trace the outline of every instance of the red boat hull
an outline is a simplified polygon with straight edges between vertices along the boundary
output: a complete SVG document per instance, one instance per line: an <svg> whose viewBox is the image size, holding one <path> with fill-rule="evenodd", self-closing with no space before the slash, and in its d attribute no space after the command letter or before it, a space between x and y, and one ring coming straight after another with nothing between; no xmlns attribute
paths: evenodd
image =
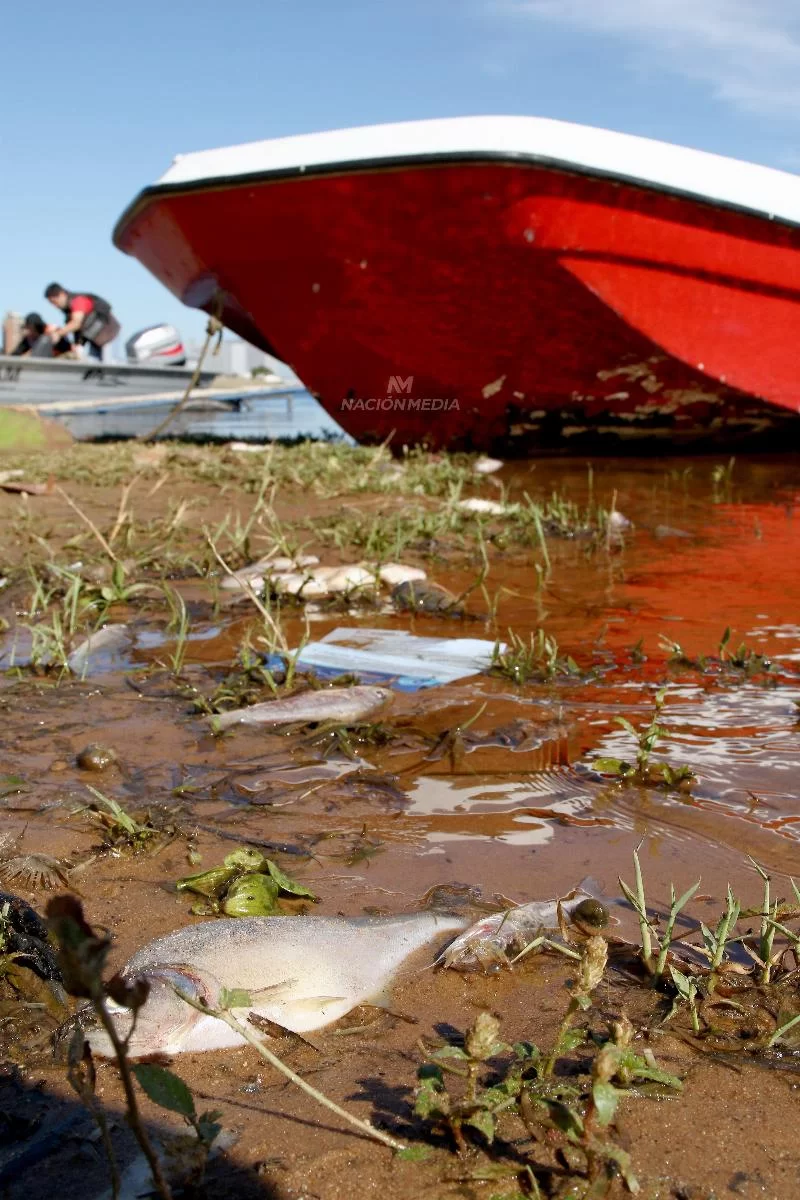
<svg viewBox="0 0 800 1200"><path fill-rule="evenodd" d="M122 219L115 239L187 304L221 314L225 325L289 363L334 418L357 439L479 448L515 440L526 447L556 443L572 448L582 438L637 441L649 436L677 445L775 433L796 436L800 406L800 229L754 213L599 176L513 161L454 161L343 169L157 187L145 192Z"/></svg>

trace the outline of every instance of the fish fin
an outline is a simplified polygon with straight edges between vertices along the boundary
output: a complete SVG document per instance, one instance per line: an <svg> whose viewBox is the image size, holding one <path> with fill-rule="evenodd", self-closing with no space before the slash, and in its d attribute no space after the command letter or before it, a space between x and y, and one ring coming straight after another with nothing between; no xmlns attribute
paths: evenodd
<svg viewBox="0 0 800 1200"><path fill-rule="evenodd" d="M251 1005L254 1005L265 999L271 999L278 998L297 985L298 980L294 978L281 981L281 982L258 989L241 989L248 992L251 1000Z"/></svg>
<svg viewBox="0 0 800 1200"><path fill-rule="evenodd" d="M322 1012L332 1004L347 1001L348 998L343 996L310 996L291 1000L291 1008L294 1010L300 1009L304 1011L314 1012L318 1011Z"/></svg>
<svg viewBox="0 0 800 1200"><path fill-rule="evenodd" d="M248 1023L260 1033L264 1033L268 1036L287 1036L302 1042L310 1046L318 1052L322 1051L322 1046L316 1041L303 1034L290 1029L279 1021L265 1017L261 1014L251 1011L248 1015Z"/></svg>
<svg viewBox="0 0 800 1200"><path fill-rule="evenodd" d="M603 887L597 879L591 876L587 876L582 879L574 890L575 893L584 893L593 898L600 900L607 900Z"/></svg>

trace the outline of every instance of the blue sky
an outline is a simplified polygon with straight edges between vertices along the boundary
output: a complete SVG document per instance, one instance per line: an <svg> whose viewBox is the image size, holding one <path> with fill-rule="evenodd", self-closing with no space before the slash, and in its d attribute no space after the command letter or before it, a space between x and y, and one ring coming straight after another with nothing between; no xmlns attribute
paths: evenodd
<svg viewBox="0 0 800 1200"><path fill-rule="evenodd" d="M190 337L199 335L205 318L184 308L137 264L114 249L109 238L116 218L141 187L159 177L179 152L289 134L393 120L486 113L550 116L673 141L800 172L800 3L795 0L240 0L227 4L205 0L83 1L77 9L44 0L4 21L0 93L0 309L51 311L40 294L50 279L101 293L111 300L127 334L142 325L168 319Z"/></svg>

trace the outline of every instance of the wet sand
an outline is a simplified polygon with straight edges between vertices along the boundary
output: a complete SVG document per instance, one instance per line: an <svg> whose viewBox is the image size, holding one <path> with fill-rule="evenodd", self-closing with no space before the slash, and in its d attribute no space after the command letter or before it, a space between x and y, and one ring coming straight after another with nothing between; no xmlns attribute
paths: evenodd
<svg viewBox="0 0 800 1200"><path fill-rule="evenodd" d="M292 850L273 857L316 892L323 913L412 912L428 888L456 881L519 901L562 895L588 875L616 896L639 843L649 894L661 904L702 876L701 892L688 910L695 920L717 918L730 881L745 904L758 905L761 885L748 854L772 875L775 896L789 894L788 876L800 874L798 528L799 468L794 460L643 459L517 463L488 479L474 473L469 459L396 462L373 452L321 446L239 454L223 448L78 446L57 456L15 460L30 479L55 485L45 496L0 495L0 576L2 745L0 835L20 839L15 854L42 853L83 868L69 877L91 921L114 932L113 967L145 942L193 919L191 897L174 892L177 877L218 864L238 843L269 841ZM387 601L273 607L289 646L349 623L440 636L525 639L542 627L579 670L537 683L484 674L419 693L398 694L381 728L346 739L326 731L241 728L216 738L196 705L235 673L245 642L258 652L264 627L250 600L222 591L206 534L235 569L281 544L332 564L387 559L419 566L463 601L464 616L397 613ZM426 1162L404 1162L337 1123L277 1077L250 1049L179 1056L173 1067L239 1137L212 1172L211 1195L335 1198L378 1191L387 1197L514 1195L517 1183L476 1181L477 1161L459 1162L440 1141ZM686 1080L679 1098L624 1102L618 1126L647 1197L796 1196L800 1190L795 1052L785 1051L782 1070L745 1056L731 1064L692 1047L673 1030L650 1033L658 1062ZM525 969L484 977L431 971L424 952L396 988L394 1009L416 1023L385 1014L358 1031L321 1030L315 1048L283 1039L285 1059L345 1107L408 1138L424 1134L411 1112L420 1038L467 1025L484 1006L502 1017L504 1037L548 1044L563 1014L567 968L540 955ZM3 1105L36 1121L79 1109L46 1045L55 1020L26 1010L8 989L0 997ZM105 607L105 621L127 623L133 644L80 680L36 662L36 628L67 612L66 584L53 565L85 580L73 645ZM8 1184L9 1198L45 1196L56 1172L65 1197L101 1194L105 1180L101 1150L85 1139L93 1124L83 1117L58 1150ZM690 790L618 784L591 769L598 756L631 759L636 747L617 717L645 725L664 684L663 734L652 757L694 773ZM106 851L87 813L87 783L167 828L153 852ZM518 517L455 515L456 497L474 495L512 505L545 504L556 494L544 540ZM648 1000L611 969L598 994L593 1022L624 1009L646 1021ZM184 598L190 624L180 671L169 664L178 647L161 587L165 581ZM90 742L113 748L118 761L100 774L79 769L75 756ZM117 1113L122 1099L113 1067L98 1066L98 1094ZM47 892L0 876L0 885L43 910ZM0 1169L32 1129L0 1130ZM346 763L348 751L364 763L334 779L324 765ZM598 519L598 510L622 513L632 525ZM247 699L269 699L254 682ZM752 652L734 663L741 642Z"/></svg>

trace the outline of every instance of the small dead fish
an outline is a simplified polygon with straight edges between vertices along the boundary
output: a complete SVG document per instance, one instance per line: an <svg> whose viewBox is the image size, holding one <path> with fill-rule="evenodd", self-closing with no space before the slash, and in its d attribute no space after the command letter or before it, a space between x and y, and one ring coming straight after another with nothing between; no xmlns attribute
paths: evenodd
<svg viewBox="0 0 800 1200"><path fill-rule="evenodd" d="M473 463L473 470L477 473L487 475L493 474L504 466L504 461L484 456L482 456Z"/></svg>
<svg viewBox="0 0 800 1200"><path fill-rule="evenodd" d="M348 688L324 688L291 696L284 700L274 700L218 714L208 719L219 729L225 729L236 724L269 724L310 723L333 721L348 725L355 724L373 716L383 709L391 701L392 693L388 688L369 685L358 685Z"/></svg>
<svg viewBox="0 0 800 1200"><path fill-rule="evenodd" d="M584 916L583 926L595 926L595 932L608 923L608 911L586 887L592 881L585 881L565 898L530 902L483 918L468 928L447 947L437 961L437 965L462 971L484 970L491 971L509 965L509 955L520 951L543 930L557 930L559 906L565 916L574 919Z"/></svg>
<svg viewBox="0 0 800 1200"><path fill-rule="evenodd" d="M381 582L390 586L395 587L403 583L422 580L426 579L426 572L421 568L395 563L386 563L378 569L378 576Z"/></svg>
<svg viewBox="0 0 800 1200"><path fill-rule="evenodd" d="M694 535L682 529L659 524L653 530L654 536L661 539L672 538L685 539L689 539Z"/></svg>
<svg viewBox="0 0 800 1200"><path fill-rule="evenodd" d="M367 588L376 588L376 576L359 563L336 567L318 566L307 572L295 572L278 576L275 580L276 591L305 598L321 597L337 593L351 593Z"/></svg>
<svg viewBox="0 0 800 1200"><path fill-rule="evenodd" d="M306 568L315 566L320 562L316 555L302 555L294 559L285 556L275 557L268 555L222 578L221 587L226 590L247 591L248 585L257 592L261 590L267 577L284 575L289 572L296 572Z"/></svg>
<svg viewBox="0 0 800 1200"><path fill-rule="evenodd" d="M49 493L53 490L51 484L21 480L14 480L6 479L0 482L0 487L3 491L23 494L36 495L44 495Z"/></svg>
<svg viewBox="0 0 800 1200"><path fill-rule="evenodd" d="M620 532L632 527L632 521L616 509L612 509L608 514L607 521L607 525L610 530L616 532Z"/></svg>
<svg viewBox="0 0 800 1200"><path fill-rule="evenodd" d="M242 1044L240 1035L222 1022L191 1007L176 994L175 988L217 1007L222 989L247 991L250 1002L231 1011L243 1023L251 1012L298 1034L318 1029L335 1021L360 1004L385 1002L387 990L405 958L435 939L464 928L464 918L427 913L414 913L391 917L357 918L311 916L235 918L185 927L156 940L137 952L121 971L124 979L144 978L151 985L147 1000L138 1014L129 1049L131 1056L217 1049ZM109 1057L112 1049L104 1030L88 1030L88 1039L94 1052ZM115 1008L113 1016L121 1035L127 1036L131 1026L130 1010Z"/></svg>
<svg viewBox="0 0 800 1200"><path fill-rule="evenodd" d="M68 656L67 663L73 673L82 676L104 666L109 666L115 657L130 641L129 627L125 624L112 624L95 631Z"/></svg>
<svg viewBox="0 0 800 1200"><path fill-rule="evenodd" d="M331 593L327 583L327 574L323 576L320 572L330 572L329 568L318 568L314 575L307 572L295 572L279 575L272 581L275 589L279 594L295 596L305 599L326 597Z"/></svg>
<svg viewBox="0 0 800 1200"><path fill-rule="evenodd" d="M512 511L510 507L495 501L476 497L471 497L457 502L455 507L460 511L477 514L492 515L502 515Z"/></svg>
<svg viewBox="0 0 800 1200"><path fill-rule="evenodd" d="M329 592L336 593L340 592L346 593L365 588L374 588L376 584L375 574L358 564L341 567L329 574L326 581Z"/></svg>

